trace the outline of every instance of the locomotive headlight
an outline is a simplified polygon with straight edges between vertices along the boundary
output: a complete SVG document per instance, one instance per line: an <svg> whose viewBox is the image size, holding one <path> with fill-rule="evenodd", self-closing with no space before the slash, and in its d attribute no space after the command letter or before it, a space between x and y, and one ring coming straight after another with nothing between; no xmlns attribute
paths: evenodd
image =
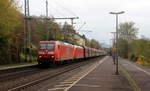
<svg viewBox="0 0 150 91"><path fill-rule="evenodd" d="M48 52L48 54L54 54L54 52Z"/></svg>
<svg viewBox="0 0 150 91"><path fill-rule="evenodd" d="M44 52L38 52L38 54L44 54Z"/></svg>

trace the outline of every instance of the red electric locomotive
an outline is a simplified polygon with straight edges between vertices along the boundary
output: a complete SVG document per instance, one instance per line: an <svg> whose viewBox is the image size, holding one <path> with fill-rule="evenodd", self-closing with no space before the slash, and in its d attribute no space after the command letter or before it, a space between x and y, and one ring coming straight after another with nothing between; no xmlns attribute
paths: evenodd
<svg viewBox="0 0 150 91"><path fill-rule="evenodd" d="M39 64L46 64L57 63L68 60L81 59L90 58L102 55L104 54L104 52L100 50L84 46L80 46L74 45L67 43L59 41L40 41L39 45L38 54L38 60L37 60Z"/></svg>
<svg viewBox="0 0 150 91"><path fill-rule="evenodd" d="M84 51L79 47L75 46L71 44L59 41L40 41L39 45L40 44L38 51L38 63L40 64L44 64L57 63L61 61L68 60L73 60L75 58L79 58L84 57L81 55L83 55L82 51Z"/></svg>

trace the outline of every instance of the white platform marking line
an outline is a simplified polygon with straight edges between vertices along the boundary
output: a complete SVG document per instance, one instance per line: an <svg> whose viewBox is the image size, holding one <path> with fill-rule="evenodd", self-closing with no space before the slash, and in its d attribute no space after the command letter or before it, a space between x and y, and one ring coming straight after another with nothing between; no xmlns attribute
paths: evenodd
<svg viewBox="0 0 150 91"><path fill-rule="evenodd" d="M75 84L77 85L73 85L75 86L88 87L95 87L93 88L98 87L102 87L100 85L96 85L88 84Z"/></svg>
<svg viewBox="0 0 150 91"><path fill-rule="evenodd" d="M67 82L60 82L60 84L70 84L74 83L69 81Z"/></svg>
<svg viewBox="0 0 150 91"><path fill-rule="evenodd" d="M64 89L67 87L61 88L63 87L59 88L56 88L48 89L48 91L54 91Z"/></svg>
<svg viewBox="0 0 150 91"><path fill-rule="evenodd" d="M55 87L65 87L71 85L69 84L60 84L58 85L53 86Z"/></svg>
<svg viewBox="0 0 150 91"><path fill-rule="evenodd" d="M92 69L87 72L87 73L82 76L76 81L64 90L65 91L67 91L72 87L79 81L87 75L92 71L99 65L104 62L107 57L108 59L108 56L106 57L100 61L99 61L98 65L97 62Z"/></svg>

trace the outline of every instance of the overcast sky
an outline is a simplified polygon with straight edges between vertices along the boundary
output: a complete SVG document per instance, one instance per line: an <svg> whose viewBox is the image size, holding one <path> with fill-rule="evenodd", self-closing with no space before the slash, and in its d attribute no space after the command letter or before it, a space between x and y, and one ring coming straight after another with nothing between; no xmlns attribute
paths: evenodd
<svg viewBox="0 0 150 91"><path fill-rule="evenodd" d="M75 20L76 24L75 23L75 28L78 29L85 21L86 23L86 25L80 30L89 30L94 31L90 33L82 32L80 33L84 33L87 37L96 39L97 40L100 42L104 42L108 44L110 43L110 39L112 39L112 35L113 34L109 33L115 31L115 16L110 14L109 13L109 12L114 11L125 11L125 13L121 15L119 15L119 22L132 21L136 23L135 26L135 27L139 28L139 38L142 34L143 35L149 38L150 38L150 1L148 0L48 0L49 4L49 16L60 17L71 17L78 16L79 18L79 20ZM29 0L30 2L30 14L39 16L41 15L45 15L45 0ZM24 0L20 0L19 3L19 5L23 7L23 3ZM22 7L22 12L23 10L23 8ZM67 22L70 23L70 21Z"/></svg>

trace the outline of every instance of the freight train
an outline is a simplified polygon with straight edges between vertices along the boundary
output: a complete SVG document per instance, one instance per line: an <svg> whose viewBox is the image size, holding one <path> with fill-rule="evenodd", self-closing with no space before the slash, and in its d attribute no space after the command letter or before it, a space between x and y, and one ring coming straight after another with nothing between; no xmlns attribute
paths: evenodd
<svg viewBox="0 0 150 91"><path fill-rule="evenodd" d="M105 51L100 50L92 48L86 46L82 46L74 45L60 41L40 41L39 43L38 56L38 60L37 58L38 64L48 64L57 63L55 64L60 63L66 61L77 60L90 58L95 57L97 57L101 55L105 55Z"/></svg>

